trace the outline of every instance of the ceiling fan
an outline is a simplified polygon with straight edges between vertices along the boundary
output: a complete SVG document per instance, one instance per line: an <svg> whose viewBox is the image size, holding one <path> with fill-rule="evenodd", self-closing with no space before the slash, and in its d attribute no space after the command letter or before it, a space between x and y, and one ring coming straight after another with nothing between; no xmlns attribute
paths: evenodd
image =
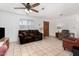
<svg viewBox="0 0 79 59"><path fill-rule="evenodd" d="M25 7L17 7L13 9L24 9L28 11L28 12L32 11L38 13L39 11L35 9L33 9L41 4L39 3L32 4L28 3L20 3Z"/></svg>

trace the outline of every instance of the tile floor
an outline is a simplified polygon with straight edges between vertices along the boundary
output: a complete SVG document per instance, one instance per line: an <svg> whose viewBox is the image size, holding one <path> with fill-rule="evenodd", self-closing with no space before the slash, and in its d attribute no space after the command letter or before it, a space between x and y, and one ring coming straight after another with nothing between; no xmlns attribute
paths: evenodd
<svg viewBox="0 0 79 59"><path fill-rule="evenodd" d="M72 52L67 51L63 49L62 42L62 40L58 40L58 39L53 37L49 37L47 38L42 39L44 40L34 42L28 43L21 45L20 44L15 42L16 43L10 43L10 47L7 52L6 55L7 56L72 56Z"/></svg>

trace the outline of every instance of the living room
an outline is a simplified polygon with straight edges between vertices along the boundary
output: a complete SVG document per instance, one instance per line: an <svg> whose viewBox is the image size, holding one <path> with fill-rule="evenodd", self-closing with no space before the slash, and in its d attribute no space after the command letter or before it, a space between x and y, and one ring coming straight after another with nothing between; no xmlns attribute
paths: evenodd
<svg viewBox="0 0 79 59"><path fill-rule="evenodd" d="M64 50L63 45L63 40L59 40L59 38L56 38L56 34L57 32L60 33L63 31L61 30L69 30L70 33L74 33L71 35L76 38L78 38L79 36L79 31L78 33L79 26L78 28L79 23L78 18L79 20L79 3L65 3L67 4L63 3L39 3L39 5L34 8L36 10L40 12L34 12L34 11L27 13L29 12L27 12L23 9L15 9L18 8L22 7L26 8L25 7L22 3L0 3L0 27L6 29L4 30L5 32L5 38L6 36L9 40L9 47L6 53L4 54L7 56L72 56L73 54L73 52L66 50ZM23 37L21 40L24 42L25 42L24 44L20 44L19 31L21 30L26 30L27 33L29 29L30 30L37 30L40 31L37 33L42 33L42 38L41 40L28 43L27 43L24 41L23 41ZM46 25L46 27L44 27L44 23L47 22L48 22L48 29ZM47 28L46 32L43 31L46 29L44 28ZM45 32L47 35L45 38ZM26 33L23 34L27 35ZM32 5L31 2L30 4ZM40 51L39 53L37 52ZM31 32L33 31L29 31ZM27 3L26 4L27 6ZM47 31L48 30L48 33ZM27 36L26 37L27 39ZM52 46L54 47L51 47ZM48 50L45 50L46 49Z"/></svg>

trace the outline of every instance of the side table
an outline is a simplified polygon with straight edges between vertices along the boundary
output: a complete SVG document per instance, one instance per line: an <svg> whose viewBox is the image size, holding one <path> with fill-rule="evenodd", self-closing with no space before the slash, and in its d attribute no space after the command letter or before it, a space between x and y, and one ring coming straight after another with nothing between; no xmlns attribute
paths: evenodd
<svg viewBox="0 0 79 59"><path fill-rule="evenodd" d="M58 32L55 33L56 38L58 38L58 37L60 33Z"/></svg>

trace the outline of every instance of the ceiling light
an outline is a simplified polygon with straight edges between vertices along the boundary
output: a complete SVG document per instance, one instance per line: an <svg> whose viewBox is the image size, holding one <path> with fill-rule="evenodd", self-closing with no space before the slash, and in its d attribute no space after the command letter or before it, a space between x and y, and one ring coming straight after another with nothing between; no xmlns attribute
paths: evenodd
<svg viewBox="0 0 79 59"><path fill-rule="evenodd" d="M32 12L32 10L29 10L29 12Z"/></svg>
<svg viewBox="0 0 79 59"><path fill-rule="evenodd" d="M25 12L29 13L33 11L25 9Z"/></svg>
<svg viewBox="0 0 79 59"><path fill-rule="evenodd" d="M26 8L25 11L26 13L30 13L29 12Z"/></svg>

